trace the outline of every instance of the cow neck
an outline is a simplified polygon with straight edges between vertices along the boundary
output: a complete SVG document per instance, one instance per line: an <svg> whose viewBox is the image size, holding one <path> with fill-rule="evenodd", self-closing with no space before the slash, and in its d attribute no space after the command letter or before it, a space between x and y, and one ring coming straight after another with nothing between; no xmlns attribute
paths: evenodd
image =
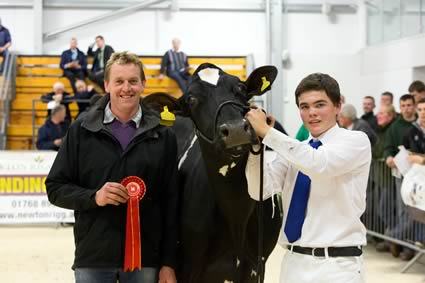
<svg viewBox="0 0 425 283"><path fill-rule="evenodd" d="M227 158L222 152L218 152L208 144L199 140L201 150L206 168L210 186L215 196L215 200L218 207L227 223L235 252L236 257L243 258L244 254L246 234L246 229L249 219L255 208L255 201L250 198L247 189L247 183L245 175L245 168L248 157L248 152L235 159Z"/></svg>

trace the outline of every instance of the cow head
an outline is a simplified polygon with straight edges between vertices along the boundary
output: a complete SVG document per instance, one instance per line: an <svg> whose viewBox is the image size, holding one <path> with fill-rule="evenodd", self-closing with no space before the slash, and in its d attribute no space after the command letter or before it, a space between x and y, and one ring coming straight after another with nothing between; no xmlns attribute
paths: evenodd
<svg viewBox="0 0 425 283"><path fill-rule="evenodd" d="M259 96L270 90L271 86L277 75L277 69L273 66L265 66L257 68L251 73L246 81L242 81L237 77L226 73L215 65L208 63L204 63L197 68L192 77L192 81L186 93L177 101L167 101L167 97L163 95L149 96L144 99L151 102L154 101L160 105L167 105L171 111L178 112L182 115L190 117L195 124L196 132L200 140L201 144L207 144L220 151L235 155L245 152L250 148L250 145L257 142L255 133L249 123L244 117L250 106L248 101L254 96Z"/></svg>

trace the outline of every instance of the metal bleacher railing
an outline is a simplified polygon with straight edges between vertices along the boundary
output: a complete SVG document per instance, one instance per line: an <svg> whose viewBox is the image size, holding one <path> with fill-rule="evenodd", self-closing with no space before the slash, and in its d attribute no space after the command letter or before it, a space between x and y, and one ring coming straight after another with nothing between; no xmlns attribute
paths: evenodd
<svg viewBox="0 0 425 283"><path fill-rule="evenodd" d="M3 75L2 79L0 83L0 150L6 149L7 130L7 126L9 122L10 112L11 106L11 102L15 97L16 68L16 56L13 52L9 52L5 59L4 57L5 62L3 71Z"/></svg>
<svg viewBox="0 0 425 283"><path fill-rule="evenodd" d="M401 197L400 185L403 181L392 176L391 170L386 164L384 160L372 160L367 191L367 203L366 210L362 218L370 236L400 245L413 250L417 253L403 268L400 272L404 273L417 261L425 254L425 226L424 222L425 216L425 211L418 210L404 204ZM415 214L410 213L416 210Z"/></svg>

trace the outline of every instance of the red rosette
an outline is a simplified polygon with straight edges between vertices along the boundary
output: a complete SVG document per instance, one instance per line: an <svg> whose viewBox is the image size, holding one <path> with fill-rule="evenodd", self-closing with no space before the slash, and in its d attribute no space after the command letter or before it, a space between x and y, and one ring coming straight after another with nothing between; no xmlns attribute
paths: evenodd
<svg viewBox="0 0 425 283"><path fill-rule="evenodd" d="M129 197L127 204L126 236L125 247L124 272L130 271L131 272L137 269L141 270L141 246L140 227L139 206L139 202L144 196L146 192L146 186L143 180L136 176L128 176L121 181L121 184L127 189Z"/></svg>

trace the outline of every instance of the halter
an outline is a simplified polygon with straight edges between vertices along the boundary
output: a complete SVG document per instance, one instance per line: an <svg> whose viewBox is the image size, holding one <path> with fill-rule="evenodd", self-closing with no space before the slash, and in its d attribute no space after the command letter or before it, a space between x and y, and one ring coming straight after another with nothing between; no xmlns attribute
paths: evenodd
<svg viewBox="0 0 425 283"><path fill-rule="evenodd" d="M195 122L195 131L196 135L205 141L210 144L214 144L216 142L217 136L217 132L216 134L217 128L217 122L218 116L222 108L226 105L231 104L229 105L234 105L238 107L243 110L248 110L251 108L238 102L230 101L225 101L219 105L216 111L214 118L214 122L213 135L212 139L208 137L198 129L200 128L198 127Z"/></svg>

